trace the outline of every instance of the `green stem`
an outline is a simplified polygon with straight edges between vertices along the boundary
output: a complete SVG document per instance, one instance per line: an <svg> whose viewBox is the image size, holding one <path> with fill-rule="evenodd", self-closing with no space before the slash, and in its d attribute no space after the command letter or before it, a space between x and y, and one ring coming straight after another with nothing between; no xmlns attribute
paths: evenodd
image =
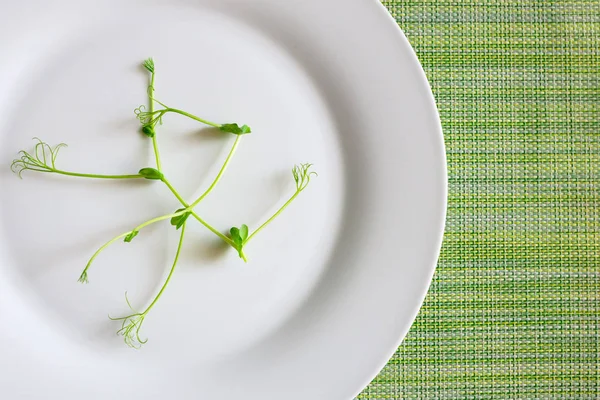
<svg viewBox="0 0 600 400"><path fill-rule="evenodd" d="M151 80L150 85L148 89L149 103L149 109L152 114L154 111L154 90L155 74L153 71L151 74ZM162 169L161 163L156 134L153 134L152 139L153 146L156 162L157 168L160 172Z"/></svg>
<svg viewBox="0 0 600 400"><path fill-rule="evenodd" d="M180 202L184 207L188 208L189 206L188 204L182 197L178 192L172 185L164 176L162 180L169 189L175 196Z"/></svg>
<svg viewBox="0 0 600 400"><path fill-rule="evenodd" d="M89 178L104 179L139 179L144 177L138 174L132 175L110 175L94 174L78 173L65 171L54 169L46 171L48 172L60 174L69 176ZM46 172L41 170L40 170L40 172Z"/></svg>
<svg viewBox="0 0 600 400"><path fill-rule="evenodd" d="M258 228L245 240L244 245L248 243L252 238L269 224L286 209L293 200L300 194L301 190L297 190L285 204L272 216Z"/></svg>
<svg viewBox="0 0 600 400"><path fill-rule="evenodd" d="M155 74L153 71L151 74L151 80L150 85L148 89L149 103L149 109L152 114L154 111L154 90Z"/></svg>
<svg viewBox="0 0 600 400"><path fill-rule="evenodd" d="M87 283L87 272L93 262L98 255L109 246L119 239L123 238L129 234L133 231L138 231L142 229L147 226L160 221L168 219L184 214L185 210L175 213L161 216L147 221L135 227L132 231L128 231L117 236L113 238L100 247L93 255L88 262L78 281Z"/></svg>
<svg viewBox="0 0 600 400"><path fill-rule="evenodd" d="M230 246L235 247L233 241L201 218L185 200L181 196L178 192L170 183L166 178L163 178L163 181L184 207L187 209L181 212L182 213L190 211L191 215L204 226L220 238Z"/></svg>
<svg viewBox="0 0 600 400"><path fill-rule="evenodd" d="M219 172L207 190L197 199L192 203L190 207L193 208L198 204L213 190L216 185L220 180L226 169L232 157L235 152L241 138L241 135L237 135L233 145L224 163Z"/></svg>
<svg viewBox="0 0 600 400"><path fill-rule="evenodd" d="M134 227L133 231L138 231L143 228L154 223L164 220L172 218L183 214L187 211L183 210L172 214L164 215L147 221L139 225L135 228ZM129 233L132 231L128 232Z"/></svg>
<svg viewBox="0 0 600 400"><path fill-rule="evenodd" d="M181 251L186 227L185 221L182 227L179 241L174 261L170 271L163 285L157 295L152 302L141 315L145 315L149 312L159 299L168 285L174 272L177 265L178 261Z"/></svg>
<svg viewBox="0 0 600 400"><path fill-rule="evenodd" d="M98 255L109 246L116 241L128 235L130 233L128 232L127 232L115 237L107 242L96 251L88 262L81 275L78 281L84 283L88 283L87 272L93 262Z"/></svg>
<svg viewBox="0 0 600 400"><path fill-rule="evenodd" d="M162 167L160 159L160 157L157 140L156 135L155 133L154 136L152 138L153 147L155 155L156 162L157 168L158 171L162 171Z"/></svg>
<svg viewBox="0 0 600 400"><path fill-rule="evenodd" d="M192 210L191 215L203 225L229 245L235 248L235 246L232 240L217 230L201 218L198 214L193 211Z"/></svg>
<svg viewBox="0 0 600 400"><path fill-rule="evenodd" d="M171 112L180 114L197 121L207 125L219 128L221 127L221 125L204 119L198 117L194 115L178 109L172 108L169 107L162 111L169 112Z"/></svg>

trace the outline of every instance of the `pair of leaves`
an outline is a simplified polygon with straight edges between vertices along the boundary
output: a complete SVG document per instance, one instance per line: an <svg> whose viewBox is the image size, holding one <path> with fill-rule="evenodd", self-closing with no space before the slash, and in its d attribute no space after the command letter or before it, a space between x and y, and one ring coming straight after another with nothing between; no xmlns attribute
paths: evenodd
<svg viewBox="0 0 600 400"><path fill-rule="evenodd" d="M180 229L191 214L189 211L174 217L172 217L170 221L171 225L175 226L177 230ZM184 209L179 209L175 212L180 212L186 210Z"/></svg>
<svg viewBox="0 0 600 400"><path fill-rule="evenodd" d="M222 131L238 135L248 134L251 133L251 129L248 125L244 125L240 127L237 123L230 123L226 124L223 124L218 128Z"/></svg>
<svg viewBox="0 0 600 400"><path fill-rule="evenodd" d="M248 229L247 225L243 224L238 228L233 226L230 230L231 237L237 251L238 251L240 258L244 258L243 255L243 248L245 240L248 238Z"/></svg>
<svg viewBox="0 0 600 400"><path fill-rule="evenodd" d="M162 180L164 176L161 172L156 169L152 168L144 168L139 171L140 175L146 179L155 180Z"/></svg>

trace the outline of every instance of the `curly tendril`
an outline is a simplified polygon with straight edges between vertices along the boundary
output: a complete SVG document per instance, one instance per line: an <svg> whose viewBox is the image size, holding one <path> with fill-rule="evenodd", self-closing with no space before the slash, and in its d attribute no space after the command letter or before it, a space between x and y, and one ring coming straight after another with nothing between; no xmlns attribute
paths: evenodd
<svg viewBox="0 0 600 400"><path fill-rule="evenodd" d="M150 73L154 73L155 66L153 58L147 58L143 63L144 68L146 68Z"/></svg>
<svg viewBox="0 0 600 400"><path fill-rule="evenodd" d="M120 318L113 318L109 316L110 319L115 321L119 320L123 320L121 328L117 331L117 335L121 335L128 346L132 348L139 349L143 344L147 343L148 339L141 339L140 334L140 330L145 318L145 314L141 314L132 314L128 316Z"/></svg>
<svg viewBox="0 0 600 400"><path fill-rule="evenodd" d="M142 326L147 312L141 313L133 308L129 300L126 291L125 293L125 299L128 306L133 313L124 317L114 318L109 315L109 319L116 321L122 321L121 329L119 329L116 333L124 338L124 342L131 348L138 349L149 340L147 339L141 339L140 332Z"/></svg>
<svg viewBox="0 0 600 400"><path fill-rule="evenodd" d="M55 164L58 153L60 149L68 146L64 143L61 143L53 147L36 137L32 138L38 142L31 153L23 150L19 152L20 158L14 159L11 165L11 170L21 178L23 171L28 170L40 172L53 172L57 170Z"/></svg>
<svg viewBox="0 0 600 400"><path fill-rule="evenodd" d="M155 127L158 123L162 124L162 116L168 111L164 110L150 111L146 111L146 106L142 105L137 108L134 111L137 119L144 125Z"/></svg>
<svg viewBox="0 0 600 400"><path fill-rule="evenodd" d="M306 164L295 165L292 170L293 175L296 185L297 191L301 191L305 189L308 185L312 176L319 176L316 172L310 170L313 164L305 163Z"/></svg>

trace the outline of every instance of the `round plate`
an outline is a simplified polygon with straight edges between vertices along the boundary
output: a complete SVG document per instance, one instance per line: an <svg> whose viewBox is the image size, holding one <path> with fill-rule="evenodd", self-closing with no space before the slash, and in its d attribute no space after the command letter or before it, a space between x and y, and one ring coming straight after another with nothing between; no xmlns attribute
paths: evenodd
<svg viewBox="0 0 600 400"><path fill-rule="evenodd" d="M306 1L252 0L102 1L62 0L51 2L0 0L0 116L1 164L0 219L0 383L2 398L41 398L279 400L348 400L357 394L386 363L410 327L426 293L440 249L446 202L445 156L439 120L426 78L409 44L385 9L376 0L314 0ZM247 265L202 225L189 221L181 258L169 287L146 319L140 334L150 340L138 351L128 348L115 333L121 324L106 317L126 315L125 290L133 308L147 306L161 286L172 263L179 234L166 220L142 230L132 243L115 242L94 261L87 286L76 281L92 253L106 241L150 218L174 212L180 205L160 181L95 180L25 171L21 181L7 168L20 149L32 151L34 135L50 144L67 143L55 162L63 170L101 174L135 174L141 168L155 166L150 139L142 135L132 110L146 102L147 75L139 66L150 55L156 62L156 97L167 104L219 123L248 123L254 131L243 138L221 182L196 211L222 232L245 223L255 229L284 203L296 189L289 169L296 163L311 162L318 174L296 200L246 247ZM167 114L157 133L165 174L185 198L192 200L210 184L228 153L234 136L206 128L184 116Z"/></svg>

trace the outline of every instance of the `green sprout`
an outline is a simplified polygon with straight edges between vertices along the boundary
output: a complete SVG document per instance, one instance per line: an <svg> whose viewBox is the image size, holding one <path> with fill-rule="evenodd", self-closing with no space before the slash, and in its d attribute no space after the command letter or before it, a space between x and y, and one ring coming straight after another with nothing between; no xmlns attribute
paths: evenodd
<svg viewBox="0 0 600 400"><path fill-rule="evenodd" d="M211 193L223 176L243 136L250 134L252 130L249 126L232 123L217 124L184 111L169 107L155 98L155 63L151 57L143 62L143 66L150 74L149 83L147 88L148 108L141 106L135 109L135 115L142 125L141 132L152 140L156 167L141 168L137 174L121 175L109 175L73 172L57 168L56 161L59 150L67 145L63 143L53 147L39 139L32 152L23 151L19 152L19 157L12 162L10 169L21 178L24 171L40 172L85 178L108 179L143 179L162 182L180 203L182 207L170 214L153 218L141 223L131 230L117 235L102 245L92 256L81 273L78 282L89 283L88 276L90 267L99 255L112 244L122 239L126 243L132 242L146 226L166 220L170 220L171 225L180 231L180 237L172 267L167 278L151 303L141 312L135 311L125 293L126 302L132 313L123 317L109 318L116 321L121 321L121 328L116 332L123 337L126 344L133 348L139 348L148 341L141 338L140 333L144 320L162 295L169 283L177 266L183 243L187 223L191 217L237 251L240 258L247 262L244 249L248 242L275 219L308 185L312 176L316 176L315 172L310 171L312 164L301 164L291 169L296 185L296 191L277 211L255 230L251 234L247 225L230 228L229 236L214 227L196 213L195 207ZM207 189L197 198L188 203L165 176L162 166L157 139L157 125L162 124L164 116L169 113L177 114L218 129L223 132L235 135L235 140L217 175ZM155 109L156 103L164 108Z"/></svg>

